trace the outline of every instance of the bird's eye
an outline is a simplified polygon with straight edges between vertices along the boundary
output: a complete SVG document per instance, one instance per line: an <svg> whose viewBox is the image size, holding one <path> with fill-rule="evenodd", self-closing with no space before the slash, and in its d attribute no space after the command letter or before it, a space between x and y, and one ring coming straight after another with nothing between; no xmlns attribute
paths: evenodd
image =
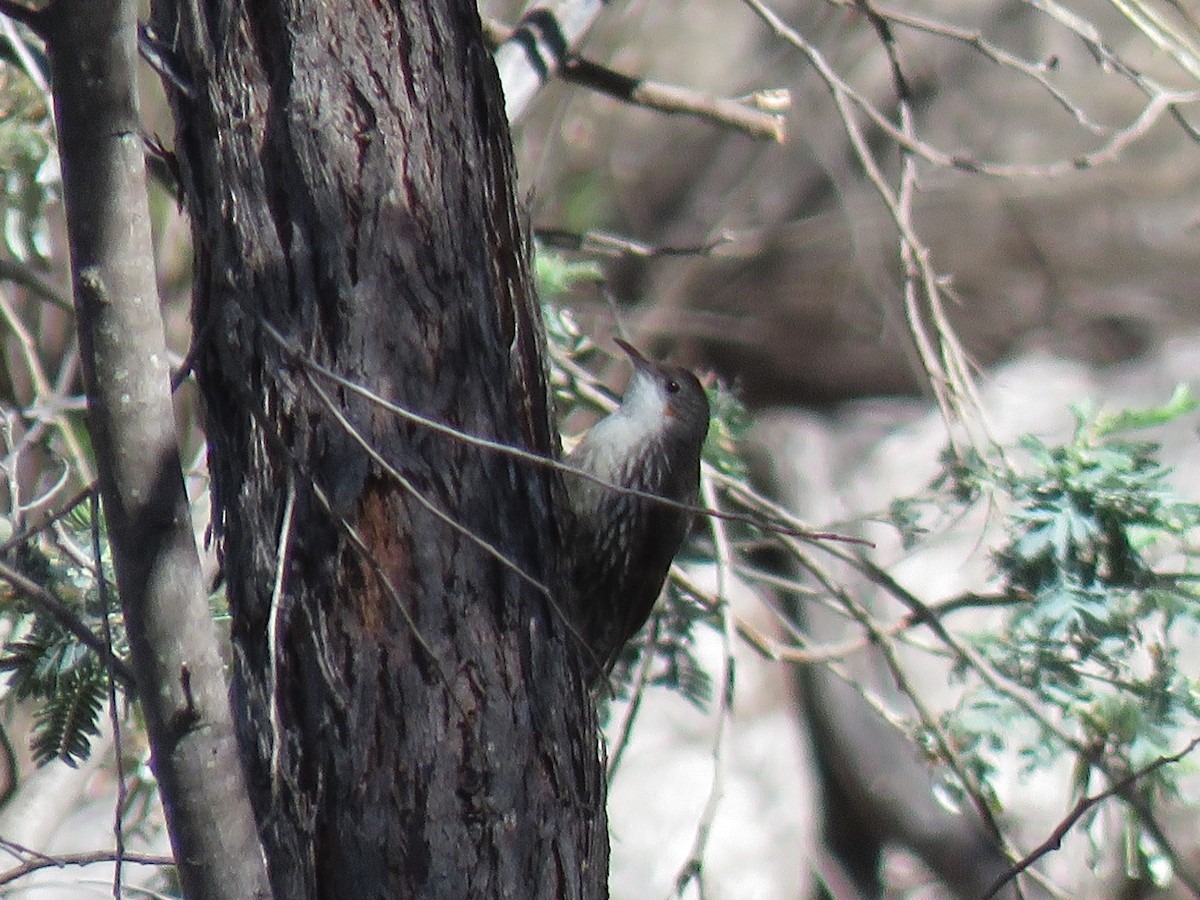
<svg viewBox="0 0 1200 900"><path fill-rule="evenodd" d="M676 394L681 390L679 382L674 379L669 379L666 384L666 389L669 394Z"/></svg>

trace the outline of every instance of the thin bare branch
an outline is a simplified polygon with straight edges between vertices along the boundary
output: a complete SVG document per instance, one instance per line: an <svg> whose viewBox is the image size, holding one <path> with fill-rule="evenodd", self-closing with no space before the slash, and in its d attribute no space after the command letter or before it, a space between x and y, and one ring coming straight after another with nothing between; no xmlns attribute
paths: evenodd
<svg viewBox="0 0 1200 900"><path fill-rule="evenodd" d="M724 790L729 737L731 727L736 680L736 668L733 653L733 616L729 606L728 593L732 581L733 553L724 523L719 519L711 519L710 526L716 550L715 558L717 569L716 613L720 626L724 669L716 706L716 731L713 742L713 775L708 797L697 825L695 838L689 855L675 881L675 897L682 897L688 885L694 881L698 886L701 897L705 896L703 877L704 857ZM701 491L706 506L715 507L717 503L716 487L712 479L701 477Z"/></svg>
<svg viewBox="0 0 1200 900"><path fill-rule="evenodd" d="M624 103L671 115L686 115L737 130L753 137L783 143L786 139L786 121L782 115L756 107L753 94L749 101L719 97L692 89L628 75L577 56L567 58L559 73L563 80L604 94Z"/></svg>
<svg viewBox="0 0 1200 900"><path fill-rule="evenodd" d="M940 167L1010 179L1053 179L1115 161L1131 145L1146 135L1162 116L1175 108L1200 102L1200 90L1171 90L1161 86L1147 87L1152 82L1140 77L1136 83L1149 91L1147 103L1128 125L1113 132L1107 141L1094 149L1074 157L1030 164L1004 163L980 159L967 154L947 152L904 131L840 76L817 48L799 33L786 24L779 15L759 0L743 0L776 34L790 43L805 55L834 97L844 121L852 109L858 109L877 127L902 148ZM1033 5L1044 6L1048 4L1025 0ZM1124 71L1133 71L1123 64Z"/></svg>
<svg viewBox="0 0 1200 900"><path fill-rule="evenodd" d="M0 279L6 280L23 288L33 295L68 313L73 313L74 309L70 299L30 266L17 260L0 256Z"/></svg>
<svg viewBox="0 0 1200 900"><path fill-rule="evenodd" d="M710 241L696 245L681 246L650 244L628 237L601 230L591 230L580 233L560 229L540 228L535 230L535 236L539 242L551 247L613 257L629 257L646 259L687 256L707 257L718 249L738 239L733 232L723 231Z"/></svg>
<svg viewBox="0 0 1200 900"><path fill-rule="evenodd" d="M656 615L652 620L650 638L640 660L630 691L630 700L613 746L606 773L607 780L610 786L618 770L633 733L633 727L638 717L647 686L649 674L655 659L655 652L662 616Z"/></svg>
<svg viewBox="0 0 1200 900"><path fill-rule="evenodd" d="M121 729L121 720L113 670L108 668L107 688L110 722L113 733L113 746L116 783L115 807L113 820L114 850L113 897L117 900L122 897L123 866L126 854L126 847L123 820L127 797ZM100 529L101 518L99 494L94 493L91 498L91 536L97 588L101 607L103 640L109 654L113 654L113 638L110 617L115 611L104 570L102 545Z"/></svg>
<svg viewBox="0 0 1200 900"><path fill-rule="evenodd" d="M1112 783L1109 788L1097 794L1082 796L1069 813L1056 826L1046 840L1018 861L993 884L981 900L990 900L1010 881L1022 873L1044 856L1059 849L1066 835L1088 811L1108 799L1120 796L1138 781L1165 766L1179 762L1200 745L1200 737L1195 737L1177 753L1159 757L1147 765Z"/></svg>
<svg viewBox="0 0 1200 900"><path fill-rule="evenodd" d="M668 114L683 114L741 131L753 137L768 139L780 143L786 141L786 120L778 113L790 103L786 90L760 91L741 98L722 98L686 87L663 83L626 74L574 53L567 53L539 77L543 83L552 74L557 74L562 80L603 94L624 103ZM521 28L515 29L495 20L485 19L485 36L494 50L504 48L500 62L502 74L516 59L508 49L513 38L520 35ZM519 117L523 109L522 88L518 86L516 98L509 105L510 116ZM510 88L506 81L506 94Z"/></svg>
<svg viewBox="0 0 1200 900"><path fill-rule="evenodd" d="M965 44L996 64L1013 70L1038 84L1082 127L1096 134L1100 134L1108 130L1091 119L1084 109L1048 78L1049 67L1045 63L1026 60L986 39L979 30L961 27L946 22L931 20L899 10L873 5L874 12L886 20L900 26ZM858 0L840 0L845 4L856 3Z"/></svg>
<svg viewBox="0 0 1200 900"><path fill-rule="evenodd" d="M115 861L118 857L114 850L101 850L92 852L49 855L37 854L34 858L0 874L0 885L7 885L36 871L51 868L79 867ZM149 854L126 852L120 858L125 862L140 865L166 867L175 866L175 861L172 857Z"/></svg>
<svg viewBox="0 0 1200 900"><path fill-rule="evenodd" d="M44 414L56 427L81 478L87 481L93 480L94 475L89 456L76 435L75 431L59 406L63 396L51 383L45 372L38 350L37 342L17 313L6 293L0 290L0 314L18 341L26 371L29 375L34 392L33 405L45 410Z"/></svg>

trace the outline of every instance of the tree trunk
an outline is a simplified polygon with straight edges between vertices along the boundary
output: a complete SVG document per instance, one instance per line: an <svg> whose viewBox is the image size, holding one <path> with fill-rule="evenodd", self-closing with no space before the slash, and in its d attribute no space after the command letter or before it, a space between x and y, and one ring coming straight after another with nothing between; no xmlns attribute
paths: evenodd
<svg viewBox="0 0 1200 900"><path fill-rule="evenodd" d="M152 749L152 761L184 891L192 900L248 900L269 895L268 882L234 737L221 660L185 494L170 389L170 375L154 269L135 78L136 3L131 0L55 0L36 20L50 51L80 344L87 383L90 434L96 454L107 524L139 695Z"/></svg>
<svg viewBox="0 0 1200 900"><path fill-rule="evenodd" d="M177 146L198 254L195 314L199 376L206 401L216 529L221 541L233 626L239 729L277 897L595 897L607 894L607 839L595 715L582 680L582 655L561 615L568 598L558 520L562 491L557 475L417 425L312 368L315 363L399 406L468 432L549 455L558 454L544 369L541 323L513 195L513 162L498 84L473 2L387 3L356 0L178 3L159 0L155 33L175 36Z"/></svg>

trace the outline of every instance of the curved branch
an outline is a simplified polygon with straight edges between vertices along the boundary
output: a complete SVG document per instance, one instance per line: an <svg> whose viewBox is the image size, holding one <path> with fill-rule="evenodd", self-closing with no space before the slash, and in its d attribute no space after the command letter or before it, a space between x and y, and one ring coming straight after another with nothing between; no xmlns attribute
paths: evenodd
<svg viewBox="0 0 1200 900"><path fill-rule="evenodd" d="M115 862L118 858L116 851L103 850L97 851L50 856L40 855L19 865L0 873L0 886L9 884L36 871L50 868L81 867L106 862ZM175 861L172 857L150 854L125 852L120 855L120 862L151 866L175 866Z"/></svg>

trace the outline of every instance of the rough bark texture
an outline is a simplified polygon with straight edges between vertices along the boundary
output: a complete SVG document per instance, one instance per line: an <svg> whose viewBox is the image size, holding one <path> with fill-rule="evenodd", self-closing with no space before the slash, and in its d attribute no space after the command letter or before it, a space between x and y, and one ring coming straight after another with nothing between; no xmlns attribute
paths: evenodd
<svg viewBox="0 0 1200 900"><path fill-rule="evenodd" d="M217 643L184 490L170 390L170 376L154 270L135 82L135 3L130 0L54 0L42 23L50 49L80 342L88 386L89 420L134 669L152 748L152 762L186 896L226 900L269 896L266 872L239 759Z"/></svg>
<svg viewBox="0 0 1200 900"><path fill-rule="evenodd" d="M316 375L272 340L261 325L267 321L313 360L411 410L470 432L546 453L557 452L542 359L541 328L513 197L511 149L495 74L472 2L161 2L155 9L158 35L178 35L177 73L192 92L173 91L179 156L198 250L195 326L202 345L197 368L206 399L215 507L233 617L239 724L274 887L278 897L604 897L608 841L594 712L581 680L580 657L557 610L566 597L557 519L562 487L551 474L417 426ZM431 512L415 492L549 587L553 602L472 539ZM329 410L314 385L329 393L344 421Z"/></svg>

